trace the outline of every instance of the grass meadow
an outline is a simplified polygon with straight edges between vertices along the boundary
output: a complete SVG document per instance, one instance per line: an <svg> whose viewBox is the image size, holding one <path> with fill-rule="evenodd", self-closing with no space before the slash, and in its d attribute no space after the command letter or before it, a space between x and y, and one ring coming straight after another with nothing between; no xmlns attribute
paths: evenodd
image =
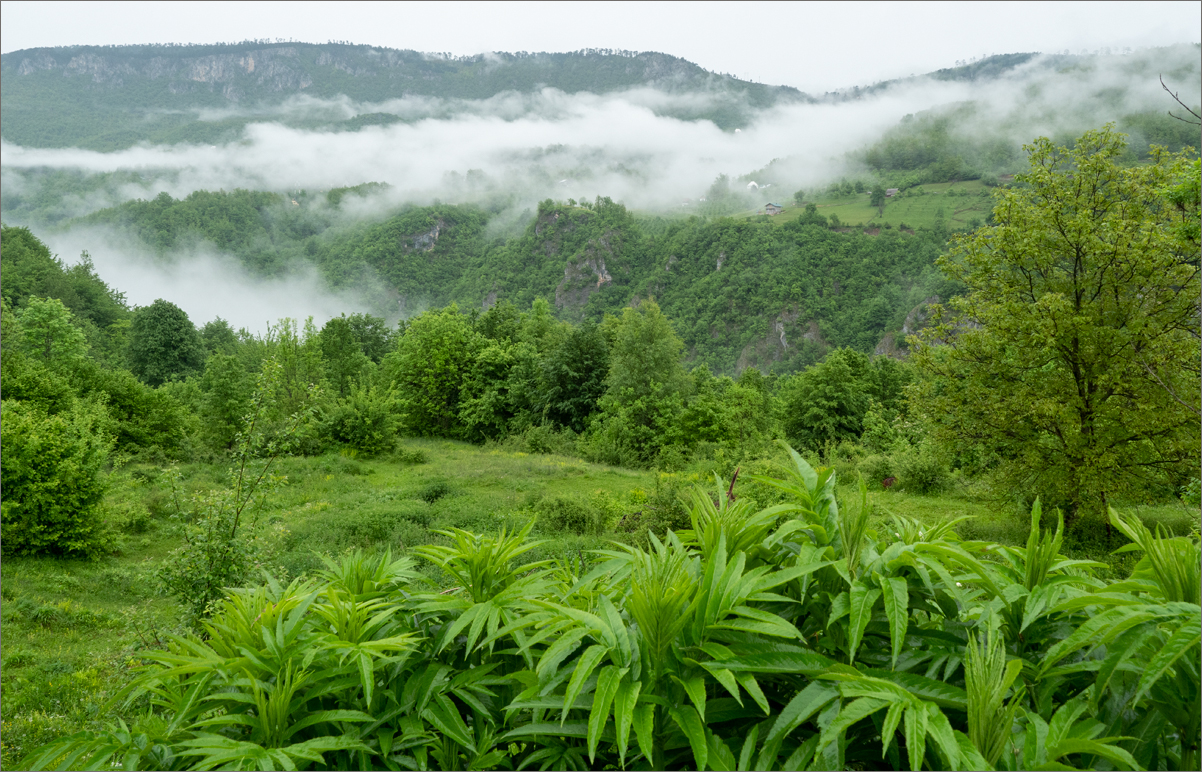
<svg viewBox="0 0 1202 772"><path fill-rule="evenodd" d="M565 456L533 454L441 440L407 441L395 455L366 459L341 454L280 460L277 471L287 478L260 510L258 528L271 545L270 570L279 577L294 577L321 567L320 555L337 555L351 549L406 551L415 545L445 542L436 531L453 527L484 533L521 527L535 519L533 537L547 540L528 557L587 556L610 540L639 541L641 525L688 527L674 503L693 484L713 485L709 470L701 468L671 474L608 467ZM114 471L106 505L114 537L114 554L97 561L7 557L3 564L3 719L0 767L11 768L31 749L115 714L102 714L102 706L127 680L143 649L159 645L168 634L179 631L180 609L161 593L154 574L158 563L179 544L184 529L175 503L225 482L225 467L197 464L180 466L174 491L168 471L151 465L131 464ZM957 527L961 537L1022 544L1030 521L1013 502L992 501L970 484L953 484L947 492L929 497L878 488L870 494L874 528L890 527L890 514L931 524L966 516L973 518ZM1114 575L1125 575L1134 557L1108 554L1123 542L1105 543L1092 528L1089 538L1075 538L1071 527L1065 544L1066 553L1108 561ZM1197 526L1198 512L1179 504L1128 506L1150 525L1160 523L1178 534ZM770 504L773 490L748 478L748 471L772 474L784 458L758 461L745 466L736 494ZM845 486L855 485L853 470L836 467ZM129 715L146 707L136 704L114 715ZM853 489L845 488L844 502L853 501Z"/></svg>
<svg viewBox="0 0 1202 772"><path fill-rule="evenodd" d="M824 217L836 215L844 226L909 228L932 227L941 220L950 229L970 227L974 219L983 222L992 208L991 189L978 180L930 184L915 187L887 200L883 214L870 204L870 192L845 196L831 196L824 194L808 198L804 204L798 204L790 198L786 200L770 199L784 207L781 213L771 217L759 214L759 210L746 211L737 216L747 218L762 217L773 224L781 225L799 218L804 212L806 203L814 203Z"/></svg>

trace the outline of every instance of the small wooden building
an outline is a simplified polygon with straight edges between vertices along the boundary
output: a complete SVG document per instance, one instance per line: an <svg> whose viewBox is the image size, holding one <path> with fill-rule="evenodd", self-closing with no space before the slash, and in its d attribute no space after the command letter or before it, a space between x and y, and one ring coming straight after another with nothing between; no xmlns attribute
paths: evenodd
<svg viewBox="0 0 1202 772"><path fill-rule="evenodd" d="M781 205L774 203L768 203L765 207L766 214L771 215L775 215L780 213L783 211L783 207Z"/></svg>

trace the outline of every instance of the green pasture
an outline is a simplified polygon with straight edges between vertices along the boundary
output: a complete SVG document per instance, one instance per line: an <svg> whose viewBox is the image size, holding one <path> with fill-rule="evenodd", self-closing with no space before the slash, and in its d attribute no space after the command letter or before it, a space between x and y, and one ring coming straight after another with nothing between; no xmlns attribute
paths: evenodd
<svg viewBox="0 0 1202 772"><path fill-rule="evenodd" d="M797 219L805 212L805 203L814 203L818 208L819 213L828 218L834 213L844 226L862 226L872 229L886 226L914 228L935 226L940 220L951 229L970 228L974 221L984 222L993 206L990 189L978 180L962 182L927 184L901 192L898 196L888 199L883 214L870 204L870 192L846 196L816 196L799 205L791 198L771 201L783 206L784 212L771 217L760 214L762 208L741 213L737 217L763 219L776 225L782 225Z"/></svg>

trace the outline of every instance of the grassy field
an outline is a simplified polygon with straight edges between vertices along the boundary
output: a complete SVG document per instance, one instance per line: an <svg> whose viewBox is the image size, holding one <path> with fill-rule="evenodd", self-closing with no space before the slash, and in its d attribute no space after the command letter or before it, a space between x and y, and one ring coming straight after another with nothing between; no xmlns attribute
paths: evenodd
<svg viewBox="0 0 1202 772"><path fill-rule="evenodd" d="M695 483L712 484L702 473L666 474L601 466L564 456L531 454L445 441L406 441L404 452L374 460L342 455L283 459L278 470L288 478L259 516L273 546L272 563L276 575L295 576L321 567L319 554L335 555L350 549L391 547L396 552L446 538L431 531L455 527L481 532L520 527L535 519L534 536L548 540L530 558L583 554L613 538L637 540L627 527L631 516L679 495ZM169 473L151 465L130 465L115 471L107 503L110 521L118 533L115 554L98 561L10 558L3 561L3 719L0 767L13 769L23 754L57 736L79 730L102 718L101 705L126 682L142 648L158 645L168 633L179 631L180 608L159 592L154 569L179 544L183 528L176 515ZM959 527L962 537L1016 544L1024 541L1029 523L1012 504L992 503L967 486L938 496L917 496L894 490L871 493L876 528L888 527L890 513L932 523L969 515L975 519ZM186 465L179 469L178 497L222 485L226 471L220 466ZM1178 504L1137 508L1146 522L1162 522L1176 532L1189 532L1199 513ZM1103 557L1113 546L1068 539L1065 550L1080 556ZM593 528L577 528L571 519L572 505L599 514ZM754 499L770 491L759 483L741 481L737 493ZM1132 556L1109 558L1115 573L1125 572ZM774 463L766 460L755 471L771 471ZM853 491L845 488L845 501L852 501Z"/></svg>
<svg viewBox="0 0 1202 772"><path fill-rule="evenodd" d="M913 228L934 226L941 218L949 228L962 228L971 226L974 220L983 223L992 207L991 190L978 180L964 182L929 184L910 189L888 200L883 214L870 204L870 194L866 192L845 197L816 196L799 205L791 199L784 201L773 201L785 207L783 213L770 217L759 214L759 210L744 212L737 216L746 218L763 217L774 224L781 225L796 219L804 212L805 203L814 203L818 208L819 213L829 218L834 213L844 225L878 228L887 226Z"/></svg>

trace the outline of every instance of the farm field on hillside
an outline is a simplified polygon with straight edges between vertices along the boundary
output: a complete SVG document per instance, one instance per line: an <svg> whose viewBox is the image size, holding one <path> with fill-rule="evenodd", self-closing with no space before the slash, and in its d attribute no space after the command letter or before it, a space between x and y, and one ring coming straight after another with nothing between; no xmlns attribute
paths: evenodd
<svg viewBox="0 0 1202 772"><path fill-rule="evenodd" d="M888 200L883 214L870 204L870 192L848 196L830 196L825 194L808 197L806 202L798 204L790 198L786 201L773 201L784 206L781 213L771 217L761 214L762 209L744 212L737 216L745 218L761 217L778 226L799 218L805 212L805 204L814 203L820 214L828 218L835 214L843 225L876 228L885 226L914 228L935 226L940 220L950 229L965 228L983 222L992 207L991 190L978 180L960 182L927 184L907 190Z"/></svg>

